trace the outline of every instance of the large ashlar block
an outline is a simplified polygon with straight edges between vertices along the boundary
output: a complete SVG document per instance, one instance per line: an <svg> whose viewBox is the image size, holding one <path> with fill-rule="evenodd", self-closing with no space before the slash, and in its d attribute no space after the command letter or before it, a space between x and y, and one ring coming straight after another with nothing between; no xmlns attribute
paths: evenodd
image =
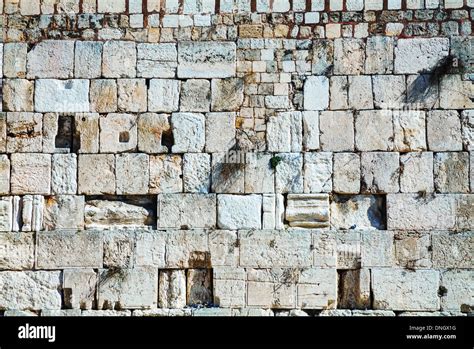
<svg viewBox="0 0 474 349"><path fill-rule="evenodd" d="M22 112L27 111L32 112L34 109L33 103L34 87L34 82L24 79L5 79L3 87L3 103L5 111L13 111Z"/></svg>
<svg viewBox="0 0 474 349"><path fill-rule="evenodd" d="M119 111L124 112L142 112L147 111L147 89L145 79L117 79L118 91L118 107Z"/></svg>
<svg viewBox="0 0 474 349"><path fill-rule="evenodd" d="M384 206L383 197L379 196L365 195L356 195L354 196L341 196L335 197L331 204L331 227L334 229L358 229L385 229L384 212Z"/></svg>
<svg viewBox="0 0 474 349"><path fill-rule="evenodd" d="M438 268L445 268L449 269L453 268L466 269L474 267L473 257L474 245L474 236L472 232L467 232L463 233L433 233L432 235L433 267Z"/></svg>
<svg viewBox="0 0 474 349"><path fill-rule="evenodd" d="M92 269L65 269L63 272L63 286L64 302L66 307L72 309L76 309L89 310L95 307L95 302L96 290L98 279L96 272Z"/></svg>
<svg viewBox="0 0 474 349"><path fill-rule="evenodd" d="M49 195L51 191L51 155L45 154L16 153L11 155L11 194L38 194Z"/></svg>
<svg viewBox="0 0 474 349"><path fill-rule="evenodd" d="M0 152L6 152L7 140L7 113L1 113L0 111Z"/></svg>
<svg viewBox="0 0 474 349"><path fill-rule="evenodd" d="M305 151L317 150L320 148L319 133L319 113L316 111L302 111L303 121L303 147Z"/></svg>
<svg viewBox="0 0 474 349"><path fill-rule="evenodd" d="M189 305L202 305L211 304L213 299L212 294L212 269L188 269L186 279L187 283L186 288L186 303Z"/></svg>
<svg viewBox="0 0 474 349"><path fill-rule="evenodd" d="M465 152L443 152L434 154L434 185L437 192L444 193L465 193L469 192L469 153Z"/></svg>
<svg viewBox="0 0 474 349"><path fill-rule="evenodd" d="M34 310L49 309L61 309L61 271L28 271L24 272L16 271L4 271L0 273L0 283L2 286L2 291L0 294L0 309Z"/></svg>
<svg viewBox="0 0 474 349"><path fill-rule="evenodd" d="M179 228L183 229L188 228L213 228L216 224L216 196L211 194L206 195L198 194L161 194L158 198L158 228Z"/></svg>
<svg viewBox="0 0 474 349"><path fill-rule="evenodd" d="M52 194L76 194L77 190L77 154L54 154L52 157Z"/></svg>
<svg viewBox="0 0 474 349"><path fill-rule="evenodd" d="M321 230L315 230L312 237L313 255L313 266L316 267L324 267L322 268L335 267L337 264L337 244L336 235L334 231Z"/></svg>
<svg viewBox="0 0 474 349"><path fill-rule="evenodd" d="M211 85L211 111L236 111L240 108L243 103L244 99L244 80L240 78L230 78L226 79L213 79Z"/></svg>
<svg viewBox="0 0 474 349"><path fill-rule="evenodd" d="M22 197L14 196L12 202L12 216L13 220L12 225L12 230L15 231L32 232L30 231L38 232L43 229L43 223L44 207L45 197L40 195L26 195Z"/></svg>
<svg viewBox="0 0 474 349"><path fill-rule="evenodd" d="M125 154L120 154L116 155L116 181L117 189L116 187L117 194L124 194L129 195L144 194L148 194L149 178L149 157L147 154L137 153L127 153Z"/></svg>
<svg viewBox="0 0 474 349"><path fill-rule="evenodd" d="M179 193L183 191L182 159L180 155L159 155L150 157L150 171L149 192L153 194L164 193Z"/></svg>
<svg viewBox="0 0 474 349"><path fill-rule="evenodd" d="M36 113L10 112L12 113L6 113L6 126L5 130L6 136L6 151L10 153L37 152L42 152L42 137L43 133L42 118L42 114Z"/></svg>
<svg viewBox="0 0 474 349"><path fill-rule="evenodd" d="M333 68L334 54L334 40L315 39L313 43L312 58L312 73L316 75L330 74ZM324 11L324 8L319 9Z"/></svg>
<svg viewBox="0 0 474 349"><path fill-rule="evenodd" d="M182 83L181 87L180 96L180 111L185 112L210 112L211 93L210 82L204 79L188 79Z"/></svg>
<svg viewBox="0 0 474 349"><path fill-rule="evenodd" d="M171 123L174 140L174 144L172 148L172 153L198 152L202 151L205 145L205 118L203 114L195 113L173 113L171 119Z"/></svg>
<svg viewBox="0 0 474 349"><path fill-rule="evenodd" d="M332 179L333 183L333 191L342 194L358 194L360 191L360 180L361 176L360 167L360 155L352 153L334 153L333 158L333 175Z"/></svg>
<svg viewBox="0 0 474 349"><path fill-rule="evenodd" d="M428 146L430 151L462 151L462 140L461 121L458 113L456 110L442 111L436 110L428 112L426 129Z"/></svg>
<svg viewBox="0 0 474 349"><path fill-rule="evenodd" d="M439 281L439 272L434 270L424 270L410 271L402 269L391 269L387 268L383 269L374 268L371 272L371 276L373 296L373 305L375 309L382 309L399 311L403 310L408 311L415 311L419 310L430 311L440 310L440 302L438 297ZM410 293L410 297L405 296Z"/></svg>
<svg viewBox="0 0 474 349"><path fill-rule="evenodd" d="M400 191L405 193L426 192L434 192L433 163L433 152L410 152L405 154L400 154L400 165L402 170L400 172Z"/></svg>
<svg viewBox="0 0 474 349"><path fill-rule="evenodd" d="M370 230L368 231L362 231L360 235L361 247L361 267L392 267L395 263L394 236L393 232L387 231L376 231Z"/></svg>
<svg viewBox="0 0 474 349"><path fill-rule="evenodd" d="M286 231L280 230L263 230L258 232L252 231L245 231L239 232L240 248L240 266L245 267L263 268L282 267L296 268L299 267L308 267L312 265L312 236L310 230L290 230Z"/></svg>
<svg viewBox="0 0 474 349"><path fill-rule="evenodd" d="M443 61L449 54L449 38L415 38L411 39L399 39L395 48L395 55L394 68L396 74L408 74L427 73L442 65Z"/></svg>
<svg viewBox="0 0 474 349"><path fill-rule="evenodd" d="M443 109L470 109L474 108L474 101L471 99L474 94L474 85L470 80L463 81L460 75L455 75L447 74L443 75L440 81L440 107Z"/></svg>
<svg viewBox="0 0 474 349"><path fill-rule="evenodd" d="M102 268L103 250L102 237L100 233L94 232L77 232L73 231L69 232L62 231L60 232L45 232L37 235L36 267L42 269L59 269L73 267L81 267Z"/></svg>
<svg viewBox="0 0 474 349"><path fill-rule="evenodd" d="M335 268L312 268L303 270L299 276L297 282L297 306L303 309L332 309L336 308L337 302L337 290L338 286L337 273Z"/></svg>
<svg viewBox="0 0 474 349"><path fill-rule="evenodd" d="M103 233L103 241L104 257L103 262L104 268L130 268L134 266L136 238L135 229L128 229L120 230L114 229L114 230Z"/></svg>
<svg viewBox="0 0 474 349"><path fill-rule="evenodd" d="M69 40L44 40L35 45L28 53L27 58L27 79L50 78L67 79L73 77L74 61L74 45L75 41Z"/></svg>
<svg viewBox="0 0 474 349"><path fill-rule="evenodd" d="M362 39L348 38L340 38L334 40L334 73L337 75L358 75L364 73L365 57L365 44Z"/></svg>
<svg viewBox="0 0 474 349"><path fill-rule="evenodd" d="M250 307L289 309L296 307L296 282L299 276L299 270L273 268L275 269L250 269L247 273L247 305Z"/></svg>
<svg viewBox="0 0 474 349"><path fill-rule="evenodd" d="M311 76L306 79L304 86L304 110L324 110L328 108L329 104L329 79L324 76Z"/></svg>
<svg viewBox="0 0 474 349"><path fill-rule="evenodd" d="M54 196L48 197L44 204L43 215L43 229L49 231L67 229L72 230L79 229L83 229L84 225L84 196L64 195L60 195L58 196Z"/></svg>
<svg viewBox="0 0 474 349"><path fill-rule="evenodd" d="M116 190L115 177L115 172L116 168L115 161L115 156L112 154L84 154L79 155L78 164L78 193L81 194L91 195L114 194ZM96 175L100 172L100 176Z"/></svg>
<svg viewBox="0 0 474 349"><path fill-rule="evenodd" d="M370 308L370 270L365 268L360 269L339 271L338 276L339 293L338 294L338 307L349 309L365 309Z"/></svg>
<svg viewBox="0 0 474 349"><path fill-rule="evenodd" d="M5 43L3 50L4 55L3 58L3 76L10 78L26 78L27 50L27 43L16 42L14 43Z"/></svg>
<svg viewBox="0 0 474 349"><path fill-rule="evenodd" d="M246 301L246 278L245 269L224 267L213 268L213 290L214 304L218 305L221 307L233 307L240 308L245 306Z"/></svg>
<svg viewBox="0 0 474 349"><path fill-rule="evenodd" d="M100 117L100 151L103 153L109 153L126 152L135 150L137 146L137 116L130 114L120 114L112 113Z"/></svg>
<svg viewBox="0 0 474 349"><path fill-rule="evenodd" d="M372 78L375 108L387 110L400 109L405 105L407 89L406 85L405 76L401 75L374 75Z"/></svg>
<svg viewBox="0 0 474 349"><path fill-rule="evenodd" d="M302 120L302 112L286 112L278 113L275 117L270 117L267 126L267 130L266 134L267 138L267 147L269 152L298 152L302 150L303 125Z"/></svg>
<svg viewBox="0 0 474 349"><path fill-rule="evenodd" d="M158 298L158 269L150 267L137 267L132 269L104 269L100 270L98 290L98 309L144 309L156 307Z"/></svg>
<svg viewBox="0 0 474 349"><path fill-rule="evenodd" d="M186 307L186 275L184 270L160 270L159 275L159 290L158 294L159 298L159 302L158 303L160 308L177 309Z"/></svg>
<svg viewBox="0 0 474 349"><path fill-rule="evenodd" d="M146 114L140 114L138 118L138 147L139 151L151 154L160 153L167 153L169 150L167 145L165 145L165 136L171 132L168 115L162 114L144 113Z"/></svg>
<svg viewBox="0 0 474 349"><path fill-rule="evenodd" d="M155 218L153 214L153 209L147 205L142 203L138 200L136 201L126 202L115 200L89 200L85 206L85 217L84 217L86 229L109 229L112 225L114 228L127 227L132 228L148 226L152 225Z"/></svg>
<svg viewBox="0 0 474 349"><path fill-rule="evenodd" d="M372 88L372 80L370 76L356 76L348 76L348 98L349 108L356 110L370 109L374 108ZM340 109L348 109L347 107Z"/></svg>
<svg viewBox="0 0 474 349"><path fill-rule="evenodd" d="M431 238L429 233L409 232L399 232L395 234L394 239L395 256L397 265L401 267L415 269L413 268L427 269L432 267L431 256L432 247Z"/></svg>
<svg viewBox="0 0 474 349"><path fill-rule="evenodd" d="M245 193L274 193L274 170L271 166L271 162L272 154L257 153L253 153L250 161L248 161L245 167Z"/></svg>
<svg viewBox="0 0 474 349"><path fill-rule="evenodd" d="M103 113L116 112L118 103L117 98L118 93L116 80L110 79L92 79L90 86L90 109L94 112Z"/></svg>
<svg viewBox="0 0 474 349"><path fill-rule="evenodd" d="M188 153L183 155L183 188L185 193L209 193L211 182L211 159L209 154L201 153Z"/></svg>
<svg viewBox="0 0 474 349"><path fill-rule="evenodd" d="M332 187L333 159L333 154L329 152L319 152L315 153L304 153L304 193L311 193L332 192Z"/></svg>
<svg viewBox="0 0 474 349"><path fill-rule="evenodd" d="M441 276L441 285L444 289L444 293L441 299L441 310L469 312L474 307L474 303L472 295L472 284L474 277L474 271L470 270L450 270L442 273Z"/></svg>
<svg viewBox="0 0 474 349"><path fill-rule="evenodd" d="M245 188L245 163L238 157L233 162L232 151L227 152L229 153L216 153L212 154L211 174L212 180L212 191L218 193L243 193Z"/></svg>
<svg viewBox="0 0 474 349"><path fill-rule="evenodd" d="M222 230L216 230L209 233L208 237L209 249L212 267L229 266L238 266L240 252L239 254L238 236L236 231Z"/></svg>
<svg viewBox="0 0 474 349"><path fill-rule="evenodd" d="M320 138L321 150L338 152L343 151L354 151L354 119L352 111L327 111L320 114Z"/></svg>
<svg viewBox="0 0 474 349"><path fill-rule="evenodd" d="M33 234L25 233L0 233L0 244L2 247L0 250L0 270L24 270L33 269L34 263L35 238Z"/></svg>
<svg viewBox="0 0 474 349"><path fill-rule="evenodd" d="M108 0L98 0L98 13L118 13L125 12L126 9L126 5L125 0L117 0L112 2Z"/></svg>
<svg viewBox="0 0 474 349"><path fill-rule="evenodd" d="M462 137L465 150L474 151L474 110L467 110L462 112L461 116L462 128Z"/></svg>
<svg viewBox="0 0 474 349"><path fill-rule="evenodd" d="M327 194L288 194L287 201L286 213L285 217L291 227L314 228L325 228L329 226L329 198Z"/></svg>
<svg viewBox="0 0 474 349"><path fill-rule="evenodd" d="M10 161L7 155L5 154L0 154L0 194L9 194L10 190Z"/></svg>
<svg viewBox="0 0 474 349"><path fill-rule="evenodd" d="M179 80L165 79L150 79L150 86L148 92L148 110L152 112L171 112L178 111L179 107L179 102L181 85Z"/></svg>
<svg viewBox="0 0 474 349"><path fill-rule="evenodd" d="M377 109L372 111L362 111L356 115L355 126L355 141L357 150L362 151L389 151L393 149L393 143L394 137L392 117L392 112L387 110L378 111Z"/></svg>
<svg viewBox="0 0 474 349"><path fill-rule="evenodd" d="M105 78L134 78L136 75L136 68L137 54L135 42L125 41L106 41L103 46L103 50L102 73Z"/></svg>
<svg viewBox="0 0 474 349"><path fill-rule="evenodd" d="M439 86L437 76L432 74L422 74L418 75L407 75L407 101L409 106L411 105L418 109L423 108L430 109L439 108Z"/></svg>
<svg viewBox="0 0 474 349"><path fill-rule="evenodd" d="M235 118L236 114L231 112L227 113L206 113L206 131L205 135L206 141L206 152L212 153L219 152L223 152L227 151L235 146L236 142L235 136L236 136Z"/></svg>
<svg viewBox="0 0 474 349"><path fill-rule="evenodd" d="M175 77L177 65L177 49L175 43L141 43L137 45L137 72L138 76L146 78L171 78Z"/></svg>
<svg viewBox="0 0 474 349"><path fill-rule="evenodd" d="M394 48L394 40L392 37L382 36L372 36L367 39L366 50L365 73L368 74L391 74L393 70Z"/></svg>
<svg viewBox="0 0 474 349"><path fill-rule="evenodd" d="M348 76L332 76L330 79L330 110L349 109L348 102ZM358 90L359 92L362 90Z"/></svg>
<svg viewBox="0 0 474 349"><path fill-rule="evenodd" d="M281 153L276 155L281 160L276 167L275 182L275 191L278 193L302 193L304 189L303 178L303 155L299 153Z"/></svg>
<svg viewBox="0 0 474 349"><path fill-rule="evenodd" d="M168 235L166 245L166 267L175 269L176 268L182 269L187 268L211 268L211 257L209 252L208 233L207 231L198 229L200 230L172 230L167 232Z"/></svg>
<svg viewBox="0 0 474 349"><path fill-rule="evenodd" d="M409 111L394 111L393 114L394 149L401 152L416 151L422 151L427 149L426 131L425 112L421 111L407 110Z"/></svg>
<svg viewBox="0 0 474 349"><path fill-rule="evenodd" d="M81 79L62 80L46 79L40 79L35 81L35 111L40 112L64 112L68 113L75 112L89 112L90 107L89 102L89 80Z"/></svg>
<svg viewBox="0 0 474 349"><path fill-rule="evenodd" d="M262 195L218 195L217 208L217 223L219 228L226 229L260 229L262 225Z"/></svg>
<svg viewBox="0 0 474 349"><path fill-rule="evenodd" d="M102 49L102 42L80 41L76 41L75 52L75 65L74 76L77 78L89 78L87 79L99 78L101 75Z"/></svg>
<svg viewBox="0 0 474 349"><path fill-rule="evenodd" d="M364 193L369 193L373 194L378 193L391 193L399 191L399 153L383 152L365 152L361 154L361 191Z"/></svg>
<svg viewBox="0 0 474 349"><path fill-rule="evenodd" d="M78 153L99 153L99 114L93 113L82 113L80 114L76 114L75 119L75 146L77 149Z"/></svg>
<svg viewBox="0 0 474 349"><path fill-rule="evenodd" d="M145 231L137 231L135 243L135 265L140 266L153 266L159 268L164 268L166 264L165 260L167 239L168 236L166 232L162 231L151 231L147 230Z"/></svg>
<svg viewBox="0 0 474 349"><path fill-rule="evenodd" d="M178 42L178 78L225 78L234 76L236 68L236 45L232 42Z"/></svg>

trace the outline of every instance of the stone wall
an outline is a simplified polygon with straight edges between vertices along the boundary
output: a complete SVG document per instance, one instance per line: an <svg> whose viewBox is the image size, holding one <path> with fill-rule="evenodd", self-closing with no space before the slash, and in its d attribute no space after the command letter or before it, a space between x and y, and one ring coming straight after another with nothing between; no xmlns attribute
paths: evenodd
<svg viewBox="0 0 474 349"><path fill-rule="evenodd" d="M7 315L355 315L466 315L473 308L474 194L474 2L470 0L160 0L2 0L3 42L0 46L3 106L0 122L0 314Z"/></svg>

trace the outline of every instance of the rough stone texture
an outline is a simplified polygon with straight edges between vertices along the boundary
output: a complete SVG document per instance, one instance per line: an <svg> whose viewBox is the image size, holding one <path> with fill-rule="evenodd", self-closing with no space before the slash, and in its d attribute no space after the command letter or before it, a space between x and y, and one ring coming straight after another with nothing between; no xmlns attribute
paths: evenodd
<svg viewBox="0 0 474 349"><path fill-rule="evenodd" d="M98 279L97 274L93 269L65 269L63 273L64 302L67 307L73 309L91 310L95 305L95 296Z"/></svg>
<svg viewBox="0 0 474 349"><path fill-rule="evenodd" d="M285 217L291 227L314 228L323 228L329 226L329 207L328 196L325 194L317 194L313 195L307 194L289 194L287 197L287 206L285 214Z"/></svg>
<svg viewBox="0 0 474 349"><path fill-rule="evenodd" d="M342 196L331 202L331 227L335 229L383 229L385 225L383 219L383 203L382 198L377 196L357 195L358 196L346 197Z"/></svg>
<svg viewBox="0 0 474 349"><path fill-rule="evenodd" d="M0 251L0 270L27 270L33 268L35 258L34 255L35 244L34 235L29 233L0 233L0 240L2 247Z"/></svg>
<svg viewBox="0 0 474 349"><path fill-rule="evenodd" d="M262 198L260 195L248 195L244 196L236 195L218 195L217 208L217 224L220 229L260 229L262 224L261 220Z"/></svg>
<svg viewBox="0 0 474 349"><path fill-rule="evenodd" d="M326 77L322 76L310 76L306 81L304 87L304 110L324 110L328 108L329 102L329 81Z"/></svg>
<svg viewBox="0 0 474 349"><path fill-rule="evenodd" d="M88 112L90 108L89 101L89 81L84 79L62 80L44 79L36 80L35 89L35 111L42 112Z"/></svg>
<svg viewBox="0 0 474 349"><path fill-rule="evenodd" d="M365 193L391 193L399 191L399 157L398 153L378 152L369 152L361 154L361 190Z"/></svg>
<svg viewBox="0 0 474 349"><path fill-rule="evenodd" d="M103 50L102 73L105 78L119 78L128 77L133 78L136 74L136 64L137 56L136 45L134 42L116 41L108 41L104 43Z"/></svg>
<svg viewBox="0 0 474 349"><path fill-rule="evenodd" d="M320 114L320 134L321 150L338 152L341 151L354 151L354 121L352 112L340 111L335 112L324 112Z"/></svg>
<svg viewBox="0 0 474 349"><path fill-rule="evenodd" d="M149 183L150 163L148 155L139 153L129 153L127 154L120 154L116 156L116 190L117 194L125 194L129 195L134 194L148 194Z"/></svg>
<svg viewBox="0 0 474 349"><path fill-rule="evenodd" d="M357 194L360 190L360 179L361 175L360 168L360 157L358 154L348 153L335 153L333 157L333 191L337 193L346 194Z"/></svg>
<svg viewBox="0 0 474 349"><path fill-rule="evenodd" d="M433 172L433 153L429 152L411 152L400 155L400 162L402 167L402 171L400 171L400 191L405 193L424 192L430 193L434 191Z"/></svg>
<svg viewBox="0 0 474 349"><path fill-rule="evenodd" d="M414 39L402 39L398 40L395 50L395 57L394 66L396 74L408 74L427 73L432 71L439 63L442 59L448 56L449 52L449 40L446 38L418 38Z"/></svg>
<svg viewBox="0 0 474 349"><path fill-rule="evenodd" d="M81 194L91 195L98 194L114 194L116 189L115 180L115 171L116 167L115 162L115 156L110 154L84 154L79 156L78 161L78 193ZM100 177L95 175L98 171L102 172Z"/></svg>
<svg viewBox="0 0 474 349"><path fill-rule="evenodd" d="M84 222L87 229L107 229L110 225L117 228L124 227L141 227L147 225L151 225L150 209L138 204L129 203L111 200L93 200L88 201L84 209Z"/></svg>
<svg viewBox="0 0 474 349"><path fill-rule="evenodd" d="M437 153L434 156L434 183L436 191L442 193L454 193L459 192L464 193L469 192L469 154L466 152L457 152L455 153L449 152Z"/></svg>
<svg viewBox="0 0 474 349"><path fill-rule="evenodd" d="M458 151L462 150L461 125L459 115L457 111L452 110L448 111L432 111L428 113L427 122L427 141L429 150L434 151Z"/></svg>
<svg viewBox="0 0 474 349"><path fill-rule="evenodd" d="M163 228L213 228L216 224L216 215L214 214L216 206L216 196L211 194L207 195L189 194L161 194L158 199L158 227Z"/></svg>
<svg viewBox="0 0 474 349"><path fill-rule="evenodd" d="M76 154L54 154L52 157L52 174L51 185L53 194L77 194L77 158Z"/></svg>
<svg viewBox="0 0 474 349"><path fill-rule="evenodd" d="M184 270L161 270L159 276L159 306L163 308L168 308L172 309L177 308L183 308L186 304L186 275Z"/></svg>
<svg viewBox="0 0 474 349"><path fill-rule="evenodd" d="M25 113L13 112L6 114L6 120L5 131L8 129L5 136L6 151L10 153L36 152L40 152L42 148L42 115L38 113Z"/></svg>
<svg viewBox="0 0 474 349"><path fill-rule="evenodd" d="M356 149L360 151L389 151L393 149L393 143L394 137L391 111L382 110L384 111L362 111L356 116L355 123L355 139Z"/></svg>
<svg viewBox="0 0 474 349"><path fill-rule="evenodd" d="M173 112L179 109L180 82L179 80L163 79L150 79L150 86L148 92L148 110L155 112Z"/></svg>
<svg viewBox="0 0 474 349"><path fill-rule="evenodd" d="M64 195L58 196L50 196L45 202L43 210L43 229L48 231L64 229L83 229L84 225L84 196Z"/></svg>
<svg viewBox="0 0 474 349"><path fill-rule="evenodd" d="M51 188L51 156L46 154L37 154L17 153L11 155L11 192L14 194L41 194L46 195L50 194Z"/></svg>
<svg viewBox="0 0 474 349"><path fill-rule="evenodd" d="M171 125L175 143L172 148L172 152L176 153L195 152L201 152L205 144L205 119L204 115L196 113L173 113L171 119Z"/></svg>
<svg viewBox="0 0 474 349"><path fill-rule="evenodd" d="M147 153L165 153L169 151L168 147L162 143L165 135L170 132L170 126L168 116L165 114L160 114L146 113L140 115L138 119L138 150Z"/></svg>
<svg viewBox="0 0 474 349"><path fill-rule="evenodd" d="M178 155L159 155L150 157L150 171L149 192L154 194L159 193L181 193L183 188L182 173L182 158ZM146 181L144 181L144 188L146 188Z"/></svg>
<svg viewBox="0 0 474 349"><path fill-rule="evenodd" d="M432 236L433 262L433 267L446 268L468 268L472 269L473 265L473 252L474 238L471 233L454 234L438 233L434 233Z"/></svg>
<svg viewBox="0 0 474 349"><path fill-rule="evenodd" d="M74 57L74 41L70 40L46 40L37 44L33 49L28 52L27 61L27 79L46 78L56 78L65 79L73 77Z"/></svg>
<svg viewBox="0 0 474 349"><path fill-rule="evenodd" d="M5 110L10 111L34 111L33 101L34 89L34 85L31 81L23 79L7 79L4 81L3 92L3 101Z"/></svg>
<svg viewBox="0 0 474 349"><path fill-rule="evenodd" d="M133 151L137 146L137 116L130 114L120 114L112 113L100 117L100 150L104 153L109 153Z"/></svg>
<svg viewBox="0 0 474 349"><path fill-rule="evenodd" d="M237 111L243 103L244 97L244 81L239 78L231 78L227 79L213 79L211 85L212 94L211 99L211 111Z"/></svg>
<svg viewBox="0 0 474 349"><path fill-rule="evenodd" d="M441 310L448 311L464 311L464 312L473 307L472 292L472 280L474 276L472 270L450 270L452 271L447 271L441 274L441 287L444 287L445 292L441 300Z"/></svg>

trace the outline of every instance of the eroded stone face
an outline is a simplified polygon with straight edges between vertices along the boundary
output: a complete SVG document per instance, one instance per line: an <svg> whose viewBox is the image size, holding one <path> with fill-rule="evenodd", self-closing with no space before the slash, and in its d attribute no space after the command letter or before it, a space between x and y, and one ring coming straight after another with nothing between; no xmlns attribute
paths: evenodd
<svg viewBox="0 0 474 349"><path fill-rule="evenodd" d="M74 61L74 41L70 40L46 40L37 44L33 49L28 52L27 61L27 79L46 78L56 78L65 79L73 77Z"/></svg>

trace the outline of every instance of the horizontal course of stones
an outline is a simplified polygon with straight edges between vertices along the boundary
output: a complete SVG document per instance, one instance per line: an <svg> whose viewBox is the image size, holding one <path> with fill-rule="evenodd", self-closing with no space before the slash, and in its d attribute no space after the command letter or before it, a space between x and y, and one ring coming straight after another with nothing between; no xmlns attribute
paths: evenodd
<svg viewBox="0 0 474 349"><path fill-rule="evenodd" d="M474 201L474 39L471 35L473 10L472 1L319 1L97 0L3 0L3 41L0 45L2 87L0 121L0 315L190 316L195 315L329 315L333 316L462 315L472 312Z"/></svg>

